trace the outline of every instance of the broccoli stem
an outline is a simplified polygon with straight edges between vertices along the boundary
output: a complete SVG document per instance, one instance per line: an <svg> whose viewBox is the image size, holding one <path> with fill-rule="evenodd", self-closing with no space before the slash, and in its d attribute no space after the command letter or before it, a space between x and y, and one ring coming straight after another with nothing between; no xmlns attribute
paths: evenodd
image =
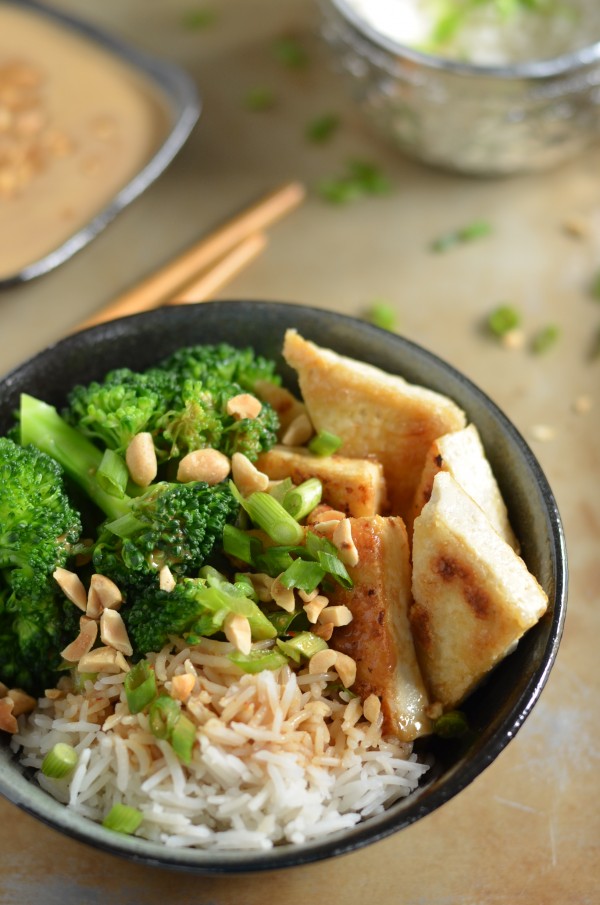
<svg viewBox="0 0 600 905"><path fill-rule="evenodd" d="M102 510L107 517L114 520L128 513L130 500L126 497L120 499L108 493L101 488L96 478L97 471L102 461L102 452L78 431L67 424L54 407L28 394L22 394L20 410L20 437L22 445L32 444L55 459L62 467L67 475L79 485L93 502Z"/></svg>

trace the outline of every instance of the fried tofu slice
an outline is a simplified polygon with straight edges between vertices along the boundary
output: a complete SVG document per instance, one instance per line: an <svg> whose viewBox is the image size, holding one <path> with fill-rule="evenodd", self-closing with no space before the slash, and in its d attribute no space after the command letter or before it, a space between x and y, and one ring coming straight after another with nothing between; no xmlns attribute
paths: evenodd
<svg viewBox="0 0 600 905"><path fill-rule="evenodd" d="M343 441L339 451L341 455L363 458L371 454L382 463L387 486L391 514L406 518L410 513L415 490L421 475L426 456L433 440L442 435L463 428L467 422L464 412L448 398L431 390L410 384L401 377L387 374L375 367L340 355L331 350L322 348L300 336L297 331L290 329L285 334L283 353L286 362L296 370L302 397L316 431L327 430L339 436Z"/></svg>
<svg viewBox="0 0 600 905"><path fill-rule="evenodd" d="M279 480L289 477L295 485L313 477L319 478L323 486L323 501L332 508L353 516L373 515L381 512L386 504L386 488L382 465L377 461L370 459L353 459L337 455L322 457L315 456L303 448L292 448L277 446L266 453L261 454L255 464L258 470L268 475L271 480Z"/></svg>
<svg viewBox="0 0 600 905"><path fill-rule="evenodd" d="M269 403L276 412L278 416L280 424L278 433L281 437L289 425L299 416L306 413L306 406L299 400L288 390L269 381L263 380L256 382L254 389L258 397L262 400Z"/></svg>
<svg viewBox="0 0 600 905"><path fill-rule="evenodd" d="M439 471L449 472L460 485L483 510L498 533L515 551L519 551L519 544L510 524L505 503L482 444L478 431L473 423L462 430L444 435L434 440L427 454L421 478L415 494L409 525L409 534L413 522L430 498L435 476Z"/></svg>
<svg viewBox="0 0 600 905"><path fill-rule="evenodd" d="M470 693L485 675L499 663L526 631L538 621L547 608L547 596L523 561L499 535L482 510L448 472L440 471L434 478L431 496L414 523L412 551L412 592L414 601L409 614L420 664L433 702L440 702L445 710L454 708Z"/></svg>
<svg viewBox="0 0 600 905"><path fill-rule="evenodd" d="M357 676L352 688L364 701L371 693L381 698L383 721L382 733L395 736L404 741L410 741L430 731L430 722L427 716L428 697L415 652L408 616L411 601L409 548L406 530L402 518L374 516L349 519L353 541L359 556L358 565L347 567L355 585L350 591L338 588L329 597L330 605L346 605L354 616L347 626L336 628L329 643L331 647L353 658L357 665Z"/></svg>

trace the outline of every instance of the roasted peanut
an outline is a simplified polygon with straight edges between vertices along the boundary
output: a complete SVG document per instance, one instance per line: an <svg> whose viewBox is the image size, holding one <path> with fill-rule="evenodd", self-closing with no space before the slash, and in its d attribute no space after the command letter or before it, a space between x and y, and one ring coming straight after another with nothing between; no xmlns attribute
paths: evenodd
<svg viewBox="0 0 600 905"><path fill-rule="evenodd" d="M182 458L178 465L177 480L181 482L202 481L212 485L219 483L227 477L230 471L230 460L223 454L217 450L209 448L192 451Z"/></svg>

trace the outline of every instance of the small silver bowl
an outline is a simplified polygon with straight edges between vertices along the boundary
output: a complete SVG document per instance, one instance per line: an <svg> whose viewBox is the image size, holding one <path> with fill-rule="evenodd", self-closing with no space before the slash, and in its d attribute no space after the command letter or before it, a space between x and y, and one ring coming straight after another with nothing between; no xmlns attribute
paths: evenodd
<svg viewBox="0 0 600 905"><path fill-rule="evenodd" d="M550 59L528 61L500 67L473 65L423 53L395 41L374 29L346 0L321 0L323 38L332 50L336 64L349 81L359 105L380 130L408 156L444 169L482 176L505 175L548 168L575 156L600 136L600 40L581 49Z"/></svg>

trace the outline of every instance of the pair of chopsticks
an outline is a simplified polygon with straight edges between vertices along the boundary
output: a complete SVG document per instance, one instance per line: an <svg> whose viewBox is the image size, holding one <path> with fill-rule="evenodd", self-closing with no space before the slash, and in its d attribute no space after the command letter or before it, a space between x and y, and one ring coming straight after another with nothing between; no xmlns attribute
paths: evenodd
<svg viewBox="0 0 600 905"><path fill-rule="evenodd" d="M238 214L132 288L128 290L75 328L79 330L118 318L167 305L193 303L207 300L261 253L267 242L265 229L302 203L305 195L305 188L299 182L288 182L271 192Z"/></svg>

